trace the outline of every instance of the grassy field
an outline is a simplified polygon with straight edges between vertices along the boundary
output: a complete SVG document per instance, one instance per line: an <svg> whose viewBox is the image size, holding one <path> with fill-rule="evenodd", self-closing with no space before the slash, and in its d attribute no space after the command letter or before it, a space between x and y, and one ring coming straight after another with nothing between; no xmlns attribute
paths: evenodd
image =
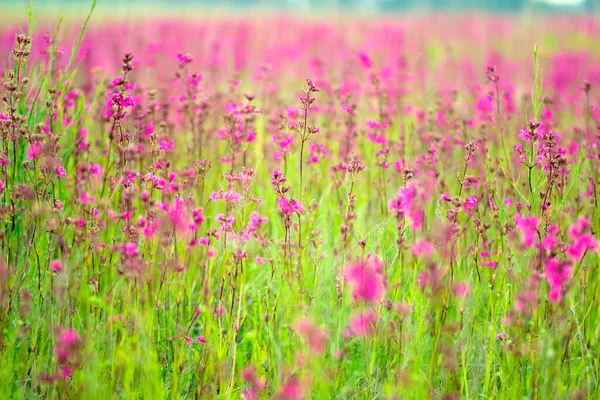
<svg viewBox="0 0 600 400"><path fill-rule="evenodd" d="M598 251L600 162L600 28L594 16L556 16L422 15L370 18L252 14L186 15L148 13L112 16L104 10L62 17L19 9L0 29L1 108L0 117L0 398L34 399L185 398L228 399L597 399L600 395L600 277Z"/></svg>

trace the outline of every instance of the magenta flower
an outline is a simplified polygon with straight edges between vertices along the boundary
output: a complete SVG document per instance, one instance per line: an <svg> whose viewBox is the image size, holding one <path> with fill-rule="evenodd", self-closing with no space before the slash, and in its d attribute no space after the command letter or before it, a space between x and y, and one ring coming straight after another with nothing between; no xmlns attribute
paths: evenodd
<svg viewBox="0 0 600 400"><path fill-rule="evenodd" d="M68 366L63 366L61 370L62 377L65 379L72 379L73 375L73 369Z"/></svg>
<svg viewBox="0 0 600 400"><path fill-rule="evenodd" d="M478 201L477 196L472 196L465 199L463 206L465 212L470 212L476 210L478 205Z"/></svg>
<svg viewBox="0 0 600 400"><path fill-rule="evenodd" d="M310 348L314 353L323 353L325 350L328 337L327 331L325 329L318 326L309 318L304 318L299 320L296 324L296 330L303 338Z"/></svg>
<svg viewBox="0 0 600 400"><path fill-rule="evenodd" d="M246 231L247 234L251 235L259 231L262 226L268 222L268 218L264 217L261 217L258 212L254 211L250 214L250 219L247 226Z"/></svg>
<svg viewBox="0 0 600 400"><path fill-rule="evenodd" d="M58 165L60 166L57 166L55 171L58 177L63 179L66 178L67 173L66 169L62 166Z"/></svg>
<svg viewBox="0 0 600 400"><path fill-rule="evenodd" d="M361 63L364 68L368 69L372 68L373 63L372 62L371 58L364 52L359 52L358 55L359 59Z"/></svg>
<svg viewBox="0 0 600 400"><path fill-rule="evenodd" d="M301 214L304 210L300 202L295 199L288 199L285 197L278 197L277 203L281 212L286 215L291 215L295 213Z"/></svg>
<svg viewBox="0 0 600 400"><path fill-rule="evenodd" d="M568 236L572 243L567 246L566 252L568 256L573 262L577 262L585 255L586 251L598 251L599 248L597 239L591 234L587 232L590 228L589 221L584 217L580 217L568 228Z"/></svg>
<svg viewBox="0 0 600 400"><path fill-rule="evenodd" d="M369 254L365 262L358 262L348 267L346 274L345 279L351 283L353 291L353 298L358 301L361 300L367 302L378 302L381 298L385 287L383 275L383 262L377 257Z"/></svg>
<svg viewBox="0 0 600 400"><path fill-rule="evenodd" d="M545 266L545 271L546 279L550 288L549 299L554 303L559 303L563 297L563 289L565 284L571 280L572 267L571 264L561 261L554 257L546 261Z"/></svg>
<svg viewBox="0 0 600 400"><path fill-rule="evenodd" d="M524 217L519 213L515 218L515 226L519 231L521 235L522 243L524 247L529 248L534 246L537 240L538 233L537 229L540 222L538 217L534 216Z"/></svg>
<svg viewBox="0 0 600 400"><path fill-rule="evenodd" d="M367 336L372 335L375 328L375 325L377 320L377 316L374 311L369 311L356 314L349 319L349 329L344 333L348 336Z"/></svg>
<svg viewBox="0 0 600 400"><path fill-rule="evenodd" d="M428 241L419 238L419 239L416 240L414 245L412 246L411 251L414 256L421 256L430 257L432 254L434 250L434 246Z"/></svg>
<svg viewBox="0 0 600 400"><path fill-rule="evenodd" d="M408 218L412 223L412 229L418 229L422 228L424 219L423 204L420 200L422 200L422 195L418 193L416 185L410 182L409 184L400 188L395 199L391 200L388 205L390 211L395 213L397 219L401 219L403 217Z"/></svg>
<svg viewBox="0 0 600 400"><path fill-rule="evenodd" d="M75 357L81 343L81 339L79 335L75 330L71 329L65 329L58 335L57 342L54 349L54 353L57 358L58 362L62 365L66 364L74 357Z"/></svg>
<svg viewBox="0 0 600 400"><path fill-rule="evenodd" d="M41 154L42 150L42 148L40 144L35 142L29 142L29 147L27 151L27 157L32 160L34 160L38 158Z"/></svg>
<svg viewBox="0 0 600 400"><path fill-rule="evenodd" d="M50 269L55 272L57 273L61 271L63 267L62 262L59 260L53 260L50 264Z"/></svg>
<svg viewBox="0 0 600 400"><path fill-rule="evenodd" d="M467 296L469 291L469 286L468 284L463 282L464 283L458 283L453 286L452 289L454 296L461 298L463 298Z"/></svg>
<svg viewBox="0 0 600 400"><path fill-rule="evenodd" d="M297 379L293 378L284 383L284 384L276 398L280 400L301 400L304 398L303 389L300 383Z"/></svg>

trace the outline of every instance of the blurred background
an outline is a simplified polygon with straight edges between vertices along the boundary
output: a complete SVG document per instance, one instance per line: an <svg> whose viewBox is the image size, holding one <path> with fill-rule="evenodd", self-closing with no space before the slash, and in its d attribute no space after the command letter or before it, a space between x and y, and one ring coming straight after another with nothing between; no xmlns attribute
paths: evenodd
<svg viewBox="0 0 600 400"><path fill-rule="evenodd" d="M98 0L99 9L118 11L130 8L135 8L139 11L147 10L158 7L172 11L185 11L192 8L225 10L248 9L301 12L307 12L327 10L348 13L430 12L447 11L451 12L480 11L499 13L539 12L550 13L594 13L600 10L600 0L132 0ZM73 9L89 5L90 1L86 0L29 0L36 7L46 7L54 9L68 8ZM0 5L4 11L13 8L22 8L22 2L15 0L0 0Z"/></svg>

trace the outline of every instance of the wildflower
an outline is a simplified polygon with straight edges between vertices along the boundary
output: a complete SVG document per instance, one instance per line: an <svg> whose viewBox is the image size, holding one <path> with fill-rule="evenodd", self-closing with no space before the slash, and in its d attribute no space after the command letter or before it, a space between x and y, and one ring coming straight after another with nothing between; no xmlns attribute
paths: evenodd
<svg viewBox="0 0 600 400"><path fill-rule="evenodd" d="M87 191L83 191L80 195L79 200L81 203L82 204L87 205L91 204L95 202L95 198L89 195Z"/></svg>
<svg viewBox="0 0 600 400"><path fill-rule="evenodd" d="M63 179L66 178L67 173L64 167L59 165L60 166L57 166L55 171L58 177Z"/></svg>
<svg viewBox="0 0 600 400"><path fill-rule="evenodd" d="M268 218L264 217L260 217L259 213L255 211L253 211L250 216L250 219L247 226L246 231L249 235L253 234L259 231L262 225L266 224L268 222Z"/></svg>
<svg viewBox="0 0 600 400"><path fill-rule="evenodd" d="M563 296L563 288L566 283L570 281L571 277L572 268L571 264L558 260L555 256L546 261L544 268L545 270L546 279L550 287L549 298L554 304L560 302Z"/></svg>
<svg viewBox="0 0 600 400"><path fill-rule="evenodd" d="M57 273L61 271L63 267L62 264L63 263L59 260L53 260L50 264L50 268L52 271Z"/></svg>
<svg viewBox="0 0 600 400"><path fill-rule="evenodd" d="M344 333L348 336L367 336L372 334L374 330L377 319L377 315L372 311L367 311L356 314L349 319L349 329Z"/></svg>
<svg viewBox="0 0 600 400"><path fill-rule="evenodd" d="M464 202L463 207L466 213L467 212L477 209L478 201L477 196L472 196L467 198L466 198Z"/></svg>
<svg viewBox="0 0 600 400"><path fill-rule="evenodd" d="M569 227L568 236L571 242L567 247L566 252L569 258L574 262L579 261L587 251L598 251L599 248L597 239L591 234L586 232L591 226L585 217L580 217Z"/></svg>
<svg viewBox="0 0 600 400"><path fill-rule="evenodd" d="M61 370L62 377L66 379L72 379L73 375L73 369L68 366L63 366Z"/></svg>
<svg viewBox="0 0 600 400"><path fill-rule="evenodd" d="M428 241L421 239L417 239L414 245L412 246L411 251L414 256L422 256L429 257L432 255L434 248L432 244Z"/></svg>
<svg viewBox="0 0 600 400"><path fill-rule="evenodd" d="M186 53L185 54L181 53L178 53L176 57L177 60L180 65L180 67L183 67L188 64L192 62L192 59L190 55Z"/></svg>
<svg viewBox="0 0 600 400"><path fill-rule="evenodd" d="M454 296L459 297L465 297L467 296L469 291L469 287L467 283L456 283L452 288L452 289Z"/></svg>
<svg viewBox="0 0 600 400"><path fill-rule="evenodd" d="M328 336L327 332L322 328L314 324L312 320L308 318L304 318L299 320L296 324L296 331L303 337L305 341L309 346L312 351L316 353L324 353Z"/></svg>
<svg viewBox="0 0 600 400"><path fill-rule="evenodd" d="M362 300L366 302L375 302L380 300L383 294L384 287L383 270L383 262L377 257L369 254L365 262L361 262L355 263L349 267L346 273L345 279L349 281L352 285L353 291L353 298L356 300Z"/></svg>
<svg viewBox="0 0 600 400"><path fill-rule="evenodd" d="M54 353L56 356L60 364L65 364L75 356L79 348L81 341L79 334L73 329L65 329L59 334L57 339L57 343L54 349Z"/></svg>
<svg viewBox="0 0 600 400"><path fill-rule="evenodd" d="M227 216L223 214L217 214L216 216L216 220L221 223L221 229L220 227L221 232L231 232L233 229L233 225L235 222L235 216Z"/></svg>
<svg viewBox="0 0 600 400"><path fill-rule="evenodd" d="M262 380L257 377L255 368L251 366L249 367L245 367L242 371L242 377L248 387L245 390L242 395L245 400L258 400L261 392L266 386L266 381Z"/></svg>
<svg viewBox="0 0 600 400"><path fill-rule="evenodd" d="M123 246L123 254L127 257L136 257L139 255L138 248L138 244L136 243L125 243Z"/></svg>
<svg viewBox="0 0 600 400"><path fill-rule="evenodd" d="M359 52L358 55L358 57L361 63L364 68L369 69L371 68L373 63L372 62L371 58L364 52Z"/></svg>
<svg viewBox="0 0 600 400"><path fill-rule="evenodd" d="M419 229L423 226L424 212L422 206L418 200L422 198L421 193L418 193L416 185L409 182L409 184L400 188L396 196L396 198L390 201L388 206L390 211L395 212L397 220L404 217L408 218L412 223L412 229Z"/></svg>
<svg viewBox="0 0 600 400"><path fill-rule="evenodd" d="M541 248L549 252L555 250L559 244L559 241L557 236L559 233L558 227L555 224L547 226L546 233L540 244Z"/></svg>
<svg viewBox="0 0 600 400"><path fill-rule="evenodd" d="M303 390L300 383L297 379L293 378L285 382L283 386L279 392L276 398L279 400L300 400L304 398Z"/></svg>
<svg viewBox="0 0 600 400"><path fill-rule="evenodd" d="M219 200L221 200L229 204L239 203L244 198L239 194L232 190L223 191L222 189L218 192L213 192L208 199L212 202Z"/></svg>
<svg viewBox="0 0 600 400"><path fill-rule="evenodd" d="M186 336L184 339L188 345L191 345L195 343L206 343L206 339L205 339L204 335L201 334L194 339Z"/></svg>
<svg viewBox="0 0 600 400"><path fill-rule="evenodd" d="M192 216L194 223L192 224L192 228L195 229L205 221L204 211L201 207L192 211Z"/></svg>
<svg viewBox="0 0 600 400"><path fill-rule="evenodd" d="M288 199L285 197L281 197L277 199L277 203L281 212L286 215L291 215L295 213L300 214L304 211L304 209L300 202L295 199Z"/></svg>
<svg viewBox="0 0 600 400"><path fill-rule="evenodd" d="M41 154L42 150L42 148L39 143L33 142L29 142L29 147L27 151L27 156L30 160L34 160L38 158Z"/></svg>
<svg viewBox="0 0 600 400"><path fill-rule="evenodd" d="M519 230L521 235L522 243L526 248L532 247L535 243L537 239L538 233L537 229L539 225L539 220L536 216L524 217L519 213L515 218L515 227Z"/></svg>

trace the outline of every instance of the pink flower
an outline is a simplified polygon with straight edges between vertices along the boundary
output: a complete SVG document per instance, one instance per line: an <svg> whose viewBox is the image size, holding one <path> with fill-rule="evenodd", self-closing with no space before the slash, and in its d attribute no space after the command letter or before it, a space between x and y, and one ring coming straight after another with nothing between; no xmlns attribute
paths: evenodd
<svg viewBox="0 0 600 400"><path fill-rule="evenodd" d="M189 218L186 208L185 203L180 197L175 197L174 204L170 205L162 202L157 203L158 208L159 208L166 212L167 218L171 223L174 228L180 233L186 234L190 229Z"/></svg>
<svg viewBox="0 0 600 400"><path fill-rule="evenodd" d="M423 224L424 214L421 200L423 200L423 196L422 189L419 193L415 184L409 183L408 185L400 188L396 196L396 198L390 201L388 206L390 211L395 213L397 219L404 217L408 218L412 223L411 229L420 229Z"/></svg>
<svg viewBox="0 0 600 400"><path fill-rule="evenodd" d="M231 232L233 229L233 225L235 222L235 216L227 216L223 214L217 214L216 219L217 221L221 223L221 226L220 231L223 232Z"/></svg>
<svg viewBox="0 0 600 400"><path fill-rule="evenodd" d="M589 221L584 217L580 217L569 227L568 234L569 239L571 239L571 244L567 245L566 252L569 258L574 262L578 262L584 256L587 251L598 251L598 240L591 234L587 232L590 226Z"/></svg>
<svg viewBox="0 0 600 400"><path fill-rule="evenodd" d="M520 232L522 240L524 247L528 248L533 247L536 242L538 233L537 229L539 225L539 220L536 216L524 217L520 214L517 214L515 221L515 226Z"/></svg>
<svg viewBox="0 0 600 400"><path fill-rule="evenodd" d="M193 229L195 229L205 221L204 211L201 207L192 211L192 217L194 222L192 225Z"/></svg>
<svg viewBox="0 0 600 400"><path fill-rule="evenodd" d="M66 178L67 173L64 167L59 165L60 166L57 166L55 171L58 177L63 179Z"/></svg>
<svg viewBox="0 0 600 400"><path fill-rule="evenodd" d="M95 202L95 198L91 196L86 192L88 191L83 191L80 195L79 200L81 203L82 204L87 205L91 204Z"/></svg>
<svg viewBox="0 0 600 400"><path fill-rule="evenodd" d="M427 284L428 280L429 280L429 276L427 272L424 272L420 274L417 279L417 282L421 288L422 289L424 289Z"/></svg>
<svg viewBox="0 0 600 400"><path fill-rule="evenodd" d="M261 392L266 386L266 382L263 380L257 377L256 371L253 366L248 366L250 367L245 367L242 371L242 378L246 383L247 387L242 395L245 400L258 400Z"/></svg>
<svg viewBox="0 0 600 400"><path fill-rule="evenodd" d="M458 283L454 285L452 289L455 296L458 297L464 297L468 296L469 288L468 284L464 283Z"/></svg>
<svg viewBox="0 0 600 400"><path fill-rule="evenodd" d="M192 62L192 60L189 54L186 54L180 53L178 54L177 54L176 58L179 63L179 64L184 65L188 64Z"/></svg>
<svg viewBox="0 0 600 400"><path fill-rule="evenodd" d="M125 243L123 246L123 254L127 257L137 257L139 253L138 250L138 244L136 243Z"/></svg>
<svg viewBox="0 0 600 400"><path fill-rule="evenodd" d="M61 370L62 377L65 379L72 379L73 373L73 369L68 366L63 366L63 368Z"/></svg>
<svg viewBox="0 0 600 400"><path fill-rule="evenodd" d="M60 344L64 346L68 346L73 344L79 341L80 340L80 336L79 335L76 331L71 329L67 329L62 332L60 336Z"/></svg>
<svg viewBox="0 0 600 400"><path fill-rule="evenodd" d="M372 334L376 323L377 319L375 312L371 311L366 311L368 312L359 313L353 316L349 320L349 324L350 328L346 333L347 335L362 336L367 336Z"/></svg>
<svg viewBox="0 0 600 400"><path fill-rule="evenodd" d="M541 248L549 252L554 250L559 244L559 241L557 237L559 233L558 227L555 225L549 225L546 231L547 232L543 239L541 243Z"/></svg>
<svg viewBox="0 0 600 400"><path fill-rule="evenodd" d="M359 59L361 63L364 68L369 69L371 68L373 63L372 62L371 58L364 52L359 52L358 55Z"/></svg>
<svg viewBox="0 0 600 400"><path fill-rule="evenodd" d="M549 298L553 303L559 303L563 297L563 290L564 284L568 283L571 278L572 268L571 264L561 261L554 257L546 261L545 266L545 271L546 279L550 287Z"/></svg>
<svg viewBox="0 0 600 400"><path fill-rule="evenodd" d="M432 244L428 241L419 238L419 240L418 238L413 246L412 245L411 251L414 256L420 256L424 255L425 257L429 257L432 255L434 248Z"/></svg>
<svg viewBox="0 0 600 400"><path fill-rule="evenodd" d="M278 394L277 399L284 400L301 400L304 398L303 391L299 381L296 379L292 378L285 383Z"/></svg>
<svg viewBox="0 0 600 400"><path fill-rule="evenodd" d="M383 274L383 264L381 260L375 256L370 255L364 263L356 263L350 266L346 273L345 279L351 282L353 290L353 298L356 300L362 300L366 302L376 302L380 300L383 294L384 287Z"/></svg>
<svg viewBox="0 0 600 400"><path fill-rule="evenodd" d="M59 260L53 260L50 264L50 269L55 272L57 273L61 271L63 266L62 267L62 262Z"/></svg>
<svg viewBox="0 0 600 400"><path fill-rule="evenodd" d="M162 136L157 139L157 141L159 145L159 150L168 152L173 150L174 146L174 142L169 138L165 136Z"/></svg>
<svg viewBox="0 0 600 400"><path fill-rule="evenodd" d="M473 196L466 198L463 205L465 212L468 212L477 209L478 201L477 196Z"/></svg>
<svg viewBox="0 0 600 400"><path fill-rule="evenodd" d="M296 331L303 337L305 341L309 346L312 351L316 353L324 353L328 337L327 331L324 329L314 324L312 320L308 318L303 318L296 323Z"/></svg>
<svg viewBox="0 0 600 400"><path fill-rule="evenodd" d="M34 142L30 142L29 144L29 148L27 152L27 157L32 160L36 159L40 156L42 148L41 147L38 143Z"/></svg>
<svg viewBox="0 0 600 400"><path fill-rule="evenodd" d="M76 354L79 348L81 343L81 339L79 335L75 330L71 329L64 329L58 336L56 341L56 345L54 349L54 353L59 363L64 366L68 366L67 363L69 363Z"/></svg>
<svg viewBox="0 0 600 400"><path fill-rule="evenodd" d="M255 233L259 231L262 225L266 224L268 222L268 218L264 217L260 217L259 213L255 211L253 211L250 216L250 221L249 221L247 226L246 231L249 235Z"/></svg>
<svg viewBox="0 0 600 400"><path fill-rule="evenodd" d="M286 215L291 215L295 213L301 214L304 210L301 204L295 199L288 199L285 197L279 197L277 203L281 212Z"/></svg>

